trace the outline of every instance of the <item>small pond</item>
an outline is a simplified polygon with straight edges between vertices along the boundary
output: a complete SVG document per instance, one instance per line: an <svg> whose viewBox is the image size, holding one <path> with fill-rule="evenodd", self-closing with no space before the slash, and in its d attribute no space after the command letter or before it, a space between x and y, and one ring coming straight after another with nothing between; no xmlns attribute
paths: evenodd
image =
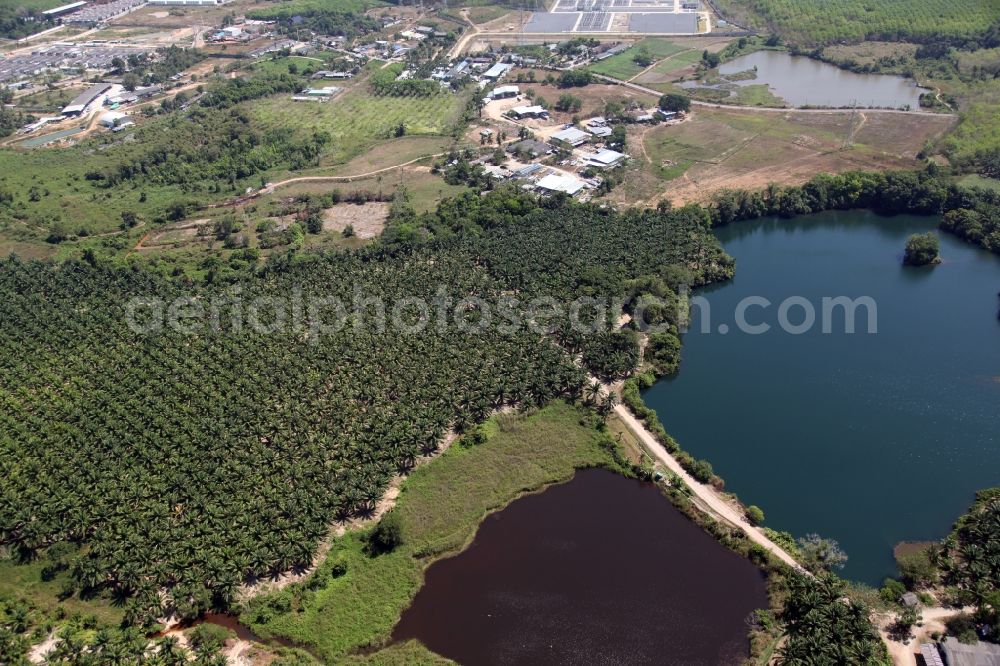
<svg viewBox="0 0 1000 666"><path fill-rule="evenodd" d="M735 85L767 84L773 93L795 107L809 106L848 107L856 104L861 108L902 108L919 109L919 95L926 90L919 87L911 80L896 75L859 74L804 56L793 56L786 52L764 50L739 57L720 66L719 73L725 76L756 69L756 78L734 81Z"/></svg>
<svg viewBox="0 0 1000 666"><path fill-rule="evenodd" d="M737 664L748 656L748 615L768 604L763 573L748 561L730 551L679 512L654 485L627 479L606 470L580 470L571 481L522 498L484 520L471 546L459 555L436 562L427 570L425 583L393 632L394 641L417 638L433 651L464 664L601 664L640 663Z"/></svg>

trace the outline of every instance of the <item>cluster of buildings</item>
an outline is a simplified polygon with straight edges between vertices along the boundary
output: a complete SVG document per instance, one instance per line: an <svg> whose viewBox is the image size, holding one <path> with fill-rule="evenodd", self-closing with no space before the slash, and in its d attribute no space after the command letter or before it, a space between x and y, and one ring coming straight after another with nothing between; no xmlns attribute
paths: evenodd
<svg viewBox="0 0 1000 666"><path fill-rule="evenodd" d="M85 70L93 70L106 71L112 69L112 62L116 57L125 60L131 55L152 53L151 49L101 43L89 42L80 44L56 43L34 49L31 53L14 55L0 60L0 83L5 84L9 87L26 87L32 77L52 71L59 71L75 73Z"/></svg>
<svg viewBox="0 0 1000 666"><path fill-rule="evenodd" d="M585 141L576 142L578 132L588 138L592 136L574 128L566 127L552 135L548 142L532 137L522 139L506 145L506 152L512 157L503 165L487 164L483 159L483 168L492 177L498 180L515 180L521 182L523 188L544 194L563 193L574 197L599 187L603 179L597 172L612 170L621 166L628 160L628 155L605 147L582 147ZM571 156L559 162L558 166L543 164L542 160L552 162L551 156L559 150L570 150ZM485 143L493 137L493 130L483 129L480 134Z"/></svg>
<svg viewBox="0 0 1000 666"><path fill-rule="evenodd" d="M447 83L467 76L478 82L481 88L496 84L504 78L516 64L512 62L498 59L494 57L483 56L465 58L454 63L450 66L437 68L431 74L431 79Z"/></svg>
<svg viewBox="0 0 1000 666"><path fill-rule="evenodd" d="M312 48L310 44L290 39L281 39L274 42L255 49L249 52L248 55L253 58L259 58L271 53L287 52L291 54L304 54L309 52Z"/></svg>
<svg viewBox="0 0 1000 666"><path fill-rule="evenodd" d="M246 42L261 37L270 32L273 22L267 21L252 20L248 19L238 24L222 27L206 37L207 41L215 43L239 43Z"/></svg>
<svg viewBox="0 0 1000 666"><path fill-rule="evenodd" d="M102 82L91 86L81 92L62 109L60 116L44 117L21 128L20 133L27 134L34 132L51 123L74 117L84 116L105 106L110 107L98 119L99 125L116 132L133 125L133 121L129 115L119 110L123 106L163 91L160 86L151 86L139 88L132 92L126 91L121 85Z"/></svg>
<svg viewBox="0 0 1000 666"><path fill-rule="evenodd" d="M89 27L93 27L109 21L115 18L131 12L147 4L147 0L113 0L103 4L89 3L62 18L62 22Z"/></svg>
<svg viewBox="0 0 1000 666"><path fill-rule="evenodd" d="M940 643L924 643L920 645L920 652L926 666L1000 666L1000 645L982 642L967 644L960 642L954 637L949 637Z"/></svg>
<svg viewBox="0 0 1000 666"><path fill-rule="evenodd" d="M342 91L342 88L334 86L322 87L308 88L296 95L292 95L292 100L298 102L327 101L331 99L337 94Z"/></svg>

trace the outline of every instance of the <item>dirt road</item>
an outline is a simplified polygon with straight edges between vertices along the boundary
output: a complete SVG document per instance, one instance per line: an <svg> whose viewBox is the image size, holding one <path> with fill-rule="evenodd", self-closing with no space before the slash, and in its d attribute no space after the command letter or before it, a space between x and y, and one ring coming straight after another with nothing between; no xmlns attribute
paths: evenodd
<svg viewBox="0 0 1000 666"><path fill-rule="evenodd" d="M308 176L296 177L269 184L257 193L257 195L268 194L281 187L300 182L351 182L356 180L369 178L376 175L405 167L421 161L444 156L449 153L436 153L415 158L406 162L359 174L336 176Z"/></svg>
<svg viewBox="0 0 1000 666"><path fill-rule="evenodd" d="M672 472L682 478L694 495L710 512L726 522L744 532L751 540L765 548L789 566L799 571L805 571L801 565L778 545L765 536L761 530L749 524L742 514L710 486L701 483L692 477L667 451L634 415L623 405L619 404L615 408L616 414L642 442L649 452Z"/></svg>

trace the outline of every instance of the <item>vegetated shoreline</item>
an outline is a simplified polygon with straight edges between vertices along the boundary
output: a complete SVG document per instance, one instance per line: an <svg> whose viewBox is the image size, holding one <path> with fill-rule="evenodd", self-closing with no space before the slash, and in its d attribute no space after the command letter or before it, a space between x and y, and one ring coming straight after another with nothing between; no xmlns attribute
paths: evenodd
<svg viewBox="0 0 1000 666"><path fill-rule="evenodd" d="M471 545L482 522L491 515L501 511L520 498L543 492L549 487L570 481L577 470L592 467L599 467L634 477L636 473L627 467L625 459L612 452L614 442L607 440L602 443L595 439L594 444L602 444L607 447L595 457L578 456L556 473L532 480L517 483L496 502L485 502L473 520L444 537L444 544L425 546L415 553L404 553L404 557L412 557L417 563L419 579L408 598L384 633L374 630L375 640L367 644L356 646L339 656L367 656L403 645L389 642L391 630L422 585L426 569L439 560L459 555ZM393 507L405 511L409 508L406 502L406 491L413 492L412 484L423 484L424 476L439 473L442 463L448 463L457 457L477 457L476 454L493 453L484 450L496 442L473 443L468 438L427 459L426 463L415 468L401 482L399 495ZM543 419L552 413L573 415L574 406L558 401L541 409L504 413L518 424L529 424L533 420ZM254 600L248 599L240 618L240 622L264 639L279 637L293 642L305 648L309 643L270 629L245 617L252 612ZM371 522L367 521L337 537L334 550L326 554L337 554L345 539L361 543ZM490 419L478 427L477 432L490 432L489 439L503 434L497 423L498 414ZM463 479L455 472L452 482L458 484ZM319 566L320 571L330 561L328 556ZM323 656L329 658L338 657L321 650ZM267 604L268 594L259 599ZM515 463L515 458L504 462ZM311 575L318 576L319 572L314 571ZM454 541L457 532L460 538Z"/></svg>
<svg viewBox="0 0 1000 666"><path fill-rule="evenodd" d="M424 552L404 553L402 557L412 557L420 574L385 632L373 631L375 640L337 655L311 641L301 641L294 631L272 631L270 627L253 621L254 604L268 603L268 594L253 600L240 616L241 622L264 639L280 636L326 659L355 658L365 660L370 657L385 656L386 651L426 650L406 643L391 642L390 637L392 628L411 603L422 586L427 568L443 559L458 556L473 543L480 526L490 515L502 511L514 502L525 497L543 492L555 485L570 482L578 469L601 467L630 478L650 479L651 470L631 462L623 453L621 444L610 438L603 423L586 407L569 405L558 401L536 412L520 412L506 416L515 422L515 427L544 419L554 413L558 416L575 416L580 422L571 426L574 430L588 418L596 419L586 426L592 439L591 448L600 448L600 458L588 460L583 465L578 458L572 466L563 468L561 472L527 483L519 483L509 488L500 501L484 505L474 519L452 532L441 547ZM436 473L456 458L495 455L489 449L498 446L497 437L503 438L505 432L497 430L495 417L479 428L491 432L486 442L471 445L460 440L448 450L414 471L402 484L398 510L408 511L407 492L412 491L411 484L424 485L424 475ZM661 485L661 490L668 500L686 516L718 539L719 531L710 527L720 523L712 516L694 508L682 491L676 488L665 488ZM784 562L769 559L766 553L749 554L742 539L726 541L719 539L719 544L749 559L763 569L768 578L769 596L773 599L772 581L780 578L776 573L786 568ZM357 544L364 540L364 530L352 530L339 539ZM511 465L522 461L523 454L515 451L509 454ZM330 554L336 559L343 557L338 545ZM362 605L367 601L362 595L352 600ZM313 577L323 578L324 564ZM289 586L293 595L302 584ZM354 566L347 564L348 575ZM625 426L631 430L632 426L625 421ZM323 592L324 588L320 587L315 594ZM583 416L588 411L592 417ZM457 471L453 476L459 481ZM298 612L304 611L300 604ZM721 530L728 533L728 527Z"/></svg>

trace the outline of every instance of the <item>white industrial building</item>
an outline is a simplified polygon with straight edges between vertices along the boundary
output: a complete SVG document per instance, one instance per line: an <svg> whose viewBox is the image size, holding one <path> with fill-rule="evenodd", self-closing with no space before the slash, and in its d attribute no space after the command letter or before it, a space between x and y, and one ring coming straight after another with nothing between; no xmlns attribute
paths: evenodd
<svg viewBox="0 0 1000 666"><path fill-rule="evenodd" d="M113 130L133 124L133 122L127 114L112 110L101 115L98 122L102 126Z"/></svg>
<svg viewBox="0 0 1000 666"><path fill-rule="evenodd" d="M519 87L515 85L509 85L507 86L501 86L494 89L488 93L488 97L493 100L519 96Z"/></svg>
<svg viewBox="0 0 1000 666"><path fill-rule="evenodd" d="M491 81L498 81L504 77L513 67L513 64L503 63L496 63L481 75L483 79Z"/></svg>
<svg viewBox="0 0 1000 666"><path fill-rule="evenodd" d="M94 104L101 105L106 96L117 86L107 83L102 83L90 87L75 98L62 110L62 115L82 115L90 105Z"/></svg>
<svg viewBox="0 0 1000 666"><path fill-rule="evenodd" d="M608 149L603 149L585 156L585 165L591 167L605 169L614 168L620 165L626 160L628 156L620 152Z"/></svg>
<svg viewBox="0 0 1000 666"><path fill-rule="evenodd" d="M510 109L508 113L517 119L532 118L548 118L548 111L543 107L539 105L535 105L531 106L520 106Z"/></svg>
<svg viewBox="0 0 1000 666"><path fill-rule="evenodd" d="M226 4L229 0L149 0L149 5L166 6L210 6Z"/></svg>
<svg viewBox="0 0 1000 666"><path fill-rule="evenodd" d="M551 139L560 141L568 144L574 147L578 146L586 142L590 139L591 135L575 127L570 127L552 134Z"/></svg>
<svg viewBox="0 0 1000 666"><path fill-rule="evenodd" d="M541 179L536 183L536 187L541 190L551 193L556 192L563 192L573 197L585 187L585 182L568 175L550 174Z"/></svg>
<svg viewBox="0 0 1000 666"><path fill-rule="evenodd" d="M87 4L84 0L78 1L43 11L42 15L47 18L57 18L81 9Z"/></svg>

